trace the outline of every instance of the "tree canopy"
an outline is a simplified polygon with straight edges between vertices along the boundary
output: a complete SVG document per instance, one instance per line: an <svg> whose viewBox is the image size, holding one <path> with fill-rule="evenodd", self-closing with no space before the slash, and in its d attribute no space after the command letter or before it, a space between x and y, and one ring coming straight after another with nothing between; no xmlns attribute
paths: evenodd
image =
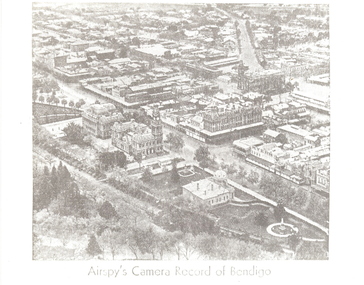
<svg viewBox="0 0 364 285"><path fill-rule="evenodd" d="M84 135L82 131L82 127L80 125L73 123L75 122L70 122L63 130L63 131L65 134L68 141L75 144L82 144L84 143L83 139L85 135Z"/></svg>
<svg viewBox="0 0 364 285"><path fill-rule="evenodd" d="M194 159L198 161L200 166L204 168L208 167L211 160L210 158L210 154L209 150L207 146L200 146L197 150L196 148Z"/></svg>

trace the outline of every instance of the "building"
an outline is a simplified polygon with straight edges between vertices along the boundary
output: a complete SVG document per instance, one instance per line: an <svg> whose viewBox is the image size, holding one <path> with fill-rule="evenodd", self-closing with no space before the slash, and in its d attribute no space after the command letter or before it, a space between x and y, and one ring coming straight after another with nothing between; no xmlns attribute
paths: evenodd
<svg viewBox="0 0 364 285"><path fill-rule="evenodd" d="M204 179L197 181L192 182L182 187L183 191L183 196L187 199L191 201L196 203L200 203L210 207L223 204L228 203L234 198L234 188L227 184L227 180L226 173L220 169L221 170L216 171L214 176Z"/></svg>
<svg viewBox="0 0 364 285"><path fill-rule="evenodd" d="M265 143L279 142L280 143L284 144L287 140L284 134L281 133L270 129L267 129L263 134L263 139Z"/></svg>
<svg viewBox="0 0 364 285"><path fill-rule="evenodd" d="M295 101L304 104L308 107L307 108L318 111L323 113L330 114L330 96L329 94L325 95L316 95L302 92L298 91L295 91L290 94L290 97Z"/></svg>
<svg viewBox="0 0 364 285"><path fill-rule="evenodd" d="M89 49L90 44L88 42L84 41L77 41L75 42L70 44L70 48L71 52L82 52L86 50L88 47Z"/></svg>
<svg viewBox="0 0 364 285"><path fill-rule="evenodd" d="M318 76L312 76L307 79L307 82L320 85L324 85L329 86L330 84L330 74L326 73L327 74L316 75Z"/></svg>
<svg viewBox="0 0 364 285"><path fill-rule="evenodd" d="M112 143L113 145L129 155L134 156L138 154L142 154L143 156L147 156L151 154L158 154L163 152L163 137L162 124L160 118L159 109L154 109L152 117L150 128L144 124L136 123L133 119L129 122L121 123L116 122L112 127Z"/></svg>
<svg viewBox="0 0 364 285"><path fill-rule="evenodd" d="M285 76L283 72L278 70L264 70L259 72L255 72L247 71L246 67L242 65L239 65L238 70L238 88L242 90L243 93L252 92L258 92L264 94L276 94L280 92L284 88L285 84Z"/></svg>
<svg viewBox="0 0 364 285"><path fill-rule="evenodd" d="M115 50L111 49L106 49L108 50L99 50L95 52L96 56L98 60L103 60L107 59L111 60L115 58Z"/></svg>
<svg viewBox="0 0 364 285"><path fill-rule="evenodd" d="M306 110L306 106L305 105L298 102L292 101L291 102L285 103L281 103L273 105L271 107L275 116L280 119L290 124L303 124L308 123L312 120L311 119L310 113Z"/></svg>
<svg viewBox="0 0 364 285"><path fill-rule="evenodd" d="M119 122L124 120L123 115L118 111L114 105L110 103L104 104L94 104L89 107L82 115L82 124L84 132L90 134L94 136L102 139L106 139L111 137L111 128L115 122Z"/></svg>
<svg viewBox="0 0 364 285"><path fill-rule="evenodd" d="M277 131L285 135L289 143L293 143L291 144L297 143L302 145L307 143L309 140L311 145L312 144L311 142L313 138L312 137L314 136L312 132L306 130L299 127L295 125L285 125L277 128Z"/></svg>
<svg viewBox="0 0 364 285"><path fill-rule="evenodd" d="M259 146L253 146L251 149L251 155L252 155L259 158L272 164L274 164L278 163L280 159L284 159L289 158L289 155L279 147L280 143L269 143Z"/></svg>
<svg viewBox="0 0 364 285"><path fill-rule="evenodd" d="M330 186L330 169L318 169L316 173L316 184L321 188L324 190L328 191Z"/></svg>
<svg viewBox="0 0 364 285"><path fill-rule="evenodd" d="M246 138L234 141L233 144L233 149L235 153L242 155L245 157L250 154L251 150L252 147L256 146L260 146L265 142L260 139L255 137L248 137L250 138Z"/></svg>
<svg viewBox="0 0 364 285"><path fill-rule="evenodd" d="M262 112L260 105L254 105L251 103L235 103L223 104L213 103L188 121L182 122L180 124L186 134L194 138L207 143L219 144L224 142L231 141L245 137L255 135L260 135L263 129Z"/></svg>

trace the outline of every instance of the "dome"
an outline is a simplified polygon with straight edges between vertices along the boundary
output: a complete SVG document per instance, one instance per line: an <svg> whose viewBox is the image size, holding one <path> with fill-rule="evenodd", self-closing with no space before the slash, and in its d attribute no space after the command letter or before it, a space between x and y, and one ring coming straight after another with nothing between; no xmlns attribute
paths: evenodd
<svg viewBox="0 0 364 285"><path fill-rule="evenodd" d="M221 181L226 179L227 177L227 176L226 172L221 169L220 169L216 171L214 175L215 179Z"/></svg>

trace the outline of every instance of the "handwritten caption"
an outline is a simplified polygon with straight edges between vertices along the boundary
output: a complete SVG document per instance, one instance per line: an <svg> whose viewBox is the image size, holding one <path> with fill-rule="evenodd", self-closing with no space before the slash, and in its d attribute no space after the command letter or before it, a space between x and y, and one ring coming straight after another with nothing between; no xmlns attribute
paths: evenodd
<svg viewBox="0 0 364 285"><path fill-rule="evenodd" d="M234 276L238 277L242 276L251 277L262 277L271 275L271 270L266 268L260 268L254 265L246 268L235 266L205 266L201 268L190 268L181 266L177 266L170 268L146 268L138 265L127 267L120 265L119 267L109 268L104 268L97 266L91 266L88 271L87 276L101 276L109 278L119 278L125 276L145 277L160 276L168 276L193 277L200 276L204 277L229 276Z"/></svg>

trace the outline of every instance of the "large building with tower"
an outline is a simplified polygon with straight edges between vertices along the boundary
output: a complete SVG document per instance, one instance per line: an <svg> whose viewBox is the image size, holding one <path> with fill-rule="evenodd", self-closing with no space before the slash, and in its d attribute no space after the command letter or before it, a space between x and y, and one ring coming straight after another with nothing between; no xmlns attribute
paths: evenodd
<svg viewBox="0 0 364 285"><path fill-rule="evenodd" d="M152 114L152 118L149 128L147 125L135 122L134 120L127 122L122 123L116 122L112 127L112 143L113 145L129 155L134 156L141 153L144 157L153 154L158 154L163 152L163 135L162 124L160 118L159 110L155 108Z"/></svg>

